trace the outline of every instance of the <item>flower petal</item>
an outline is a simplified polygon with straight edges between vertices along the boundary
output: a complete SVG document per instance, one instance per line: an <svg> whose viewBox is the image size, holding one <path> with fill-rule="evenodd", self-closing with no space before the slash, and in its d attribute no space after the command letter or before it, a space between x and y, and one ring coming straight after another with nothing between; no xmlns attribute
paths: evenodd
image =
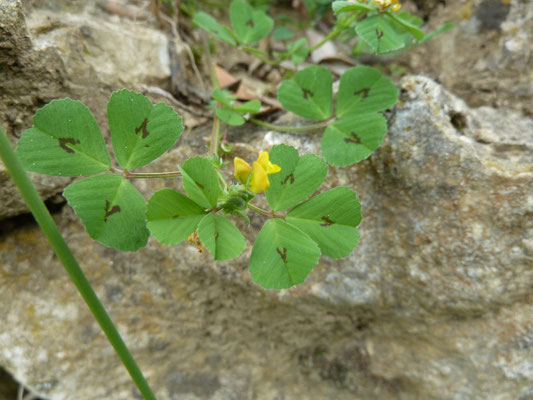
<svg viewBox="0 0 533 400"><path fill-rule="evenodd" d="M270 184L266 171L260 163L256 161L253 164L253 168L252 175L250 183L250 190L255 193L259 193L263 192L269 188Z"/></svg>
<svg viewBox="0 0 533 400"><path fill-rule="evenodd" d="M244 160L238 157L234 157L234 176L242 183L246 183L250 174L252 170L251 166Z"/></svg>

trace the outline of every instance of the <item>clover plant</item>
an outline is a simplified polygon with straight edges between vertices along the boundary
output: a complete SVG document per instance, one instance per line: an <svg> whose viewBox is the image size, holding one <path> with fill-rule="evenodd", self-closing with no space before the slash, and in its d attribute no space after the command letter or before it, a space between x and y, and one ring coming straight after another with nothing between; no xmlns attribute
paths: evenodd
<svg viewBox="0 0 533 400"><path fill-rule="evenodd" d="M338 92L333 94L333 74L325 67L314 65L296 71L279 85L277 97L283 108L316 123L301 127L280 127L252 117L261 110L260 100L240 102L228 91L218 88L215 81L211 107L213 111L214 127L210 153L187 159L175 172L137 173L131 171L152 162L176 144L183 130L182 119L168 106L162 103L154 105L144 95L127 90L114 91L107 105L108 122L115 160L119 168L114 167L97 123L88 108L80 102L70 99L55 100L38 110L33 119L34 126L25 132L18 144L17 153L27 170L51 175L85 177L66 187L63 194L84 224L90 237L105 245L123 251L135 251L145 246L151 233L161 243L171 246L187 240L201 250L207 249L216 261L238 257L246 247L246 240L233 221L235 216L249 222L249 212L260 213L268 218L254 242L248 268L254 282L268 289L288 288L303 281L316 265L321 254L335 258L347 257L356 246L359 238L357 227L361 221L361 208L356 193L348 187L336 187L320 194L316 193L328 173L328 165L347 166L367 158L381 143L388 128L382 112L395 104L399 93L391 81L375 69L365 66L351 67L340 76ZM198 11L192 20L200 27L224 42L248 52L273 66L289 59L295 65L305 60L310 52L347 31L355 32L367 50L379 54L401 50L427 38L420 28L422 21L406 12L398 12L401 6L396 0L336 1L331 4L338 20L333 30L322 42L310 47L302 37L288 42L289 36L285 33L286 51L269 54L257 47L258 42L270 35L275 28L274 20L263 9L255 8L243 0L234 0L229 7L230 28L206 13ZM220 120L232 126L249 122L283 131L323 131L321 143L324 158L311 154L301 154L292 146L278 145L246 160L235 157L233 176L226 176L222 167L225 163L219 155L220 139ZM155 192L147 202L129 180L133 178L174 177L181 180L184 192L168 188ZM261 209L255 199L264 192L269 209Z"/></svg>

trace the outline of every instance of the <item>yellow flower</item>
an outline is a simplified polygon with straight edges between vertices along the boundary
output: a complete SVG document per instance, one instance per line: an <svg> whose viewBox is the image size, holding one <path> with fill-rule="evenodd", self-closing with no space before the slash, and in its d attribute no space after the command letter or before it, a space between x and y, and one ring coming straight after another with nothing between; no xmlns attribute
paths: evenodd
<svg viewBox="0 0 533 400"><path fill-rule="evenodd" d="M267 176L278 172L282 169L277 165L272 163L269 159L269 155L267 151L260 153L257 161L253 162L253 168L245 161L238 157L234 158L235 177L242 183L247 185L250 190L254 193L259 193L263 192L269 188L270 184Z"/></svg>
<svg viewBox="0 0 533 400"><path fill-rule="evenodd" d="M269 155L267 151L260 153L259 157L258 157L257 161L264 169L268 175L281 171L281 167L277 165L272 163L269 159Z"/></svg>
<svg viewBox="0 0 533 400"><path fill-rule="evenodd" d="M252 169L248 163L244 160L238 157L234 157L234 171L235 169L234 175L241 183L246 184L248 180L248 178L252 170Z"/></svg>

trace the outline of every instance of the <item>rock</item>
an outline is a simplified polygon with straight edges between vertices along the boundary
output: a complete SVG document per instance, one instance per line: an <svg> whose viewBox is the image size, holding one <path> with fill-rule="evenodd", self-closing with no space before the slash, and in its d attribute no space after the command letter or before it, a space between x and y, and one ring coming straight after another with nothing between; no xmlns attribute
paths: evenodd
<svg viewBox="0 0 533 400"><path fill-rule="evenodd" d="M512 0L448 0L444 2L437 0L413 0L417 7L410 7L411 11L426 18L427 23L424 27L425 32L431 32L448 21L457 24L453 29L406 53L390 60L407 68L410 72L427 75L439 81L449 90L463 99L472 107L488 106L498 108L512 109L533 117L533 41L533 5L532 1ZM409 3L404 5L409 9Z"/></svg>
<svg viewBox="0 0 533 400"><path fill-rule="evenodd" d="M486 108L472 109L428 78L416 76L403 79L401 100L390 115L390 131L383 145L367 160L347 169L331 168L322 190L339 184L356 188L362 202L361 242L352 255L340 261L324 257L305 282L287 291L264 291L251 282L246 268L251 246L238 259L218 264L186 243L169 248L151 239L147 247L135 253L120 253L93 242L67 206L56 220L160 399L369 399L428 399L529 398L533 380L531 364L533 335L531 289L533 282L533 208L532 121L509 111ZM0 240L0 320L0 365L39 394L53 400L76 398L80 400L139 398L129 378L37 228L24 226ZM283 141L310 150L318 148L319 138L249 130L245 127L232 131L229 140L245 139L247 144L236 144L236 154L243 155ZM202 150L206 130L180 138L180 146L163 157L155 169L165 169ZM240 222L250 245L264 219L254 216L250 228ZM146 197L164 183L152 181L135 183ZM168 180L165 184L177 188L176 181Z"/></svg>

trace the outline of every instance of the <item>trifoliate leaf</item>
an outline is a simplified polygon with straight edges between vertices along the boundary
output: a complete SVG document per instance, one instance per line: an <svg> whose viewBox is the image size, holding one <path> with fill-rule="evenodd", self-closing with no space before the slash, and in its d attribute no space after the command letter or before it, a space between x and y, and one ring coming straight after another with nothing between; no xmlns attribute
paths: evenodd
<svg viewBox="0 0 533 400"><path fill-rule="evenodd" d="M90 111L83 103L68 98L59 100L54 100L36 112L33 119L34 127L25 131L17 146L17 154L25 168L31 171L45 174L63 176L78 176L95 174L108 170L112 164L98 125Z"/></svg>
<svg viewBox="0 0 533 400"><path fill-rule="evenodd" d="M220 261L235 258L243 251L246 246L246 242L244 237L231 221L224 217L213 213L208 213L200 222L198 228L198 237L213 256L215 260Z"/></svg>
<svg viewBox="0 0 533 400"><path fill-rule="evenodd" d="M405 43L396 32L391 25L383 15L378 14L369 17L360 22L356 26L356 31L361 38L366 41L377 54L380 54L393 51L404 47Z"/></svg>
<svg viewBox="0 0 533 400"><path fill-rule="evenodd" d="M179 168L182 174L182 180L184 188L191 199L199 205L207 209L215 207L221 190L216 170L212 164L207 158L199 157L194 157L189 159Z"/></svg>
<svg viewBox="0 0 533 400"><path fill-rule="evenodd" d="M323 67L319 66L311 66L296 73L293 79L284 81L278 89L278 99L284 108L292 112L305 118L316 120L324 120L330 118L332 107L332 76L330 71Z"/></svg>
<svg viewBox="0 0 533 400"><path fill-rule="evenodd" d="M69 204L85 225L87 231L92 238L107 246L123 251L135 251L146 245L149 235L145 220L146 208L146 203L143 197L132 184L121 176L110 174L104 174L83 179L68 186L63 193Z"/></svg>
<svg viewBox="0 0 533 400"><path fill-rule="evenodd" d="M266 289L284 289L304 281L317 263L320 253L319 247L309 236L294 226L279 219L270 219L263 227L256 238L250 259L249 270L254 282Z"/></svg>
<svg viewBox="0 0 533 400"><path fill-rule="evenodd" d="M360 161L368 157L381 143L387 131L386 119L381 114L375 113L368 113L366 114L358 114L345 117L329 125L324 133L321 143L323 156L331 164L337 166L346 166Z"/></svg>
<svg viewBox="0 0 533 400"><path fill-rule="evenodd" d="M143 95L129 90L121 90L113 93L107 105L108 119L115 156L119 165L126 169L133 169L146 165L160 156L175 144L183 130L182 120L171 107L163 103L152 105L151 101Z"/></svg>
<svg viewBox="0 0 533 400"><path fill-rule="evenodd" d="M380 72L375 69L364 66L357 66L347 70L341 77L337 99L336 110L336 116L340 118L350 115L374 112L384 110L394 105L398 97L398 90L388 77L382 76Z"/></svg>
<svg viewBox="0 0 533 400"><path fill-rule="evenodd" d="M311 237L320 247L322 254L336 258L348 256L358 243L359 233L355 227L361 222L361 206L354 191L346 187L337 187L313 197L289 211L285 221L297 227Z"/></svg>
<svg viewBox="0 0 533 400"><path fill-rule="evenodd" d="M232 26L240 42L248 44L256 42L269 35L272 30L274 23L272 19L263 11L253 9L247 2L240 0L233 0L230 6L230 18Z"/></svg>
<svg viewBox="0 0 533 400"><path fill-rule="evenodd" d="M414 36L418 40L422 40L424 37L424 32L418 28L424 21L419 18L414 16L406 12L403 12L399 14L393 13L388 13L388 16L394 21L399 24Z"/></svg>
<svg viewBox="0 0 533 400"><path fill-rule="evenodd" d="M313 154L308 154L300 156L295 148L285 145L278 145L273 147L269 153L271 162L280 166L282 171L268 176L270 182L270 186L266 193L267 200L271 208L276 211L284 210L294 206L308 197L318 188L326 177L328 168L323 159Z"/></svg>
<svg viewBox="0 0 533 400"><path fill-rule="evenodd" d="M172 189L166 188L158 191L153 194L148 203L147 212L147 227L155 238L160 242L169 245L175 245L184 240L197 229L199 223L206 214L204 209L186 196Z"/></svg>

